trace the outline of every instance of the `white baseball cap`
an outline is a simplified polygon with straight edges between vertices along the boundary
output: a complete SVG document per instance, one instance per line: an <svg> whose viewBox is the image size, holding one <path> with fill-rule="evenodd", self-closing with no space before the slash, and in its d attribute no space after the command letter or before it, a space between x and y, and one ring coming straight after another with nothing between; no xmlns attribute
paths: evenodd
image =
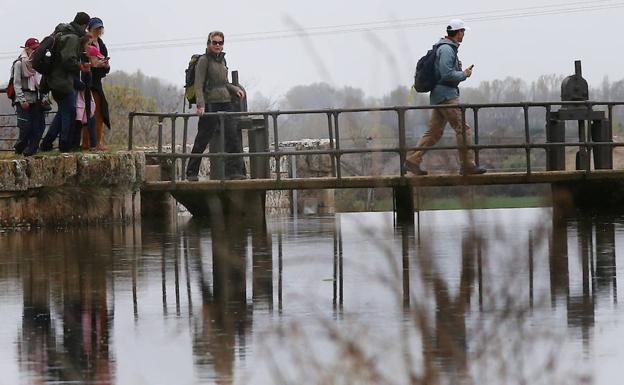
<svg viewBox="0 0 624 385"><path fill-rule="evenodd" d="M459 19L453 19L448 23L447 30L448 31L455 31L463 29L466 30L470 30L470 28L466 26L463 20Z"/></svg>

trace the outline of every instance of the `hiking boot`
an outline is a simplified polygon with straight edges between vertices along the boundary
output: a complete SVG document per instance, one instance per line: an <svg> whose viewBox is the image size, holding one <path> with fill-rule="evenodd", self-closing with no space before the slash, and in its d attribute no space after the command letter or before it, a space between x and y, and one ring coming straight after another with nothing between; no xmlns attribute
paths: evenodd
<svg viewBox="0 0 624 385"><path fill-rule="evenodd" d="M404 165L404 169L405 169L409 172L417 176L423 176L428 174L428 172L420 168L420 165L415 164L405 160Z"/></svg>
<svg viewBox="0 0 624 385"><path fill-rule="evenodd" d="M199 181L199 179L197 175L187 175L186 177L187 181L191 182L195 182Z"/></svg>
<svg viewBox="0 0 624 385"><path fill-rule="evenodd" d="M477 165L471 165L467 167L461 167L460 170L460 175L465 176L469 175L473 175L484 174L487 170L484 168Z"/></svg>

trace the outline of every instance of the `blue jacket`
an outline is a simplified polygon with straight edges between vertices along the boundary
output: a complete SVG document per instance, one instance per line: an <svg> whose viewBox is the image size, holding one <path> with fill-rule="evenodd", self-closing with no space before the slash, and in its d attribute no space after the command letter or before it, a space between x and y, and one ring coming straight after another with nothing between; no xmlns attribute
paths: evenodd
<svg viewBox="0 0 624 385"><path fill-rule="evenodd" d="M467 78L466 74L461 70L461 63L457 57L454 48L448 44L455 46L458 50L459 44L447 38L443 38L437 43L441 44L436 52L436 63L435 70L440 80L439 82L430 93L430 104L433 105L441 104L449 100L459 98L459 92L458 85Z"/></svg>

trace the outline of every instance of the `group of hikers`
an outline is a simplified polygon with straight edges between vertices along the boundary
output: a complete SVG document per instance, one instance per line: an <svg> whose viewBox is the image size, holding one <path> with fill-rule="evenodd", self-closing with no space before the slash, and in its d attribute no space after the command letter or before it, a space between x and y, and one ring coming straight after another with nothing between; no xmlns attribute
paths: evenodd
<svg viewBox="0 0 624 385"><path fill-rule="evenodd" d="M102 86L102 79L110 70L108 52L101 38L104 28L102 20L79 11L72 22L58 25L53 33L54 43L52 69L42 77L32 67L29 60L39 45L38 39L30 38L25 43L23 52L13 66L15 85L15 105L18 117L19 138L15 146L15 152L27 156L36 152L38 147L42 150L50 150L55 139L59 136L59 149L63 152L79 149L103 150L102 131L104 123L110 128L107 105ZM430 104L444 107L433 109L427 130L418 142L417 147L431 147L441 139L445 127L448 122L455 132L459 154L461 175L481 174L487 171L474 163L474 153L466 148L471 141L471 128L462 117L460 109L452 107L460 103L458 85L472 75L473 66L463 69L457 53L468 28L461 19L452 19L446 27L446 34L419 62L416 75L417 82L422 61L429 57L432 82L426 89L430 94ZM219 130L220 118L210 113L233 111L233 103L245 98L244 90L228 81L228 69L223 51L225 40L223 31L209 32L205 53L199 56L194 64L194 77L191 81L195 96L196 112L199 117L198 129L191 153L202 154L213 136ZM224 121L225 151L229 153L242 153L241 136L233 118L226 115ZM225 177L229 179L246 179L243 157L225 157ZM417 176L428 175L421 165L426 150L417 150L408 155L403 166L406 171ZM41 139L45 127L44 113L49 107L49 91L58 105L58 111L45 136ZM188 181L197 181L202 157L191 157L187 164L186 177Z"/></svg>
<svg viewBox="0 0 624 385"><path fill-rule="evenodd" d="M95 151L107 149L103 141L103 125L110 126L107 102L103 91L102 80L110 71L109 59L107 49L101 37L104 32L103 20L96 17L91 18L87 13L78 12L72 22L59 24L51 35L41 42L35 37L28 38L18 59L14 61L11 68L12 89L11 96L17 113L18 138L14 148L16 154L31 156L39 150L46 151L52 150L54 141L58 138L58 147L62 153L81 149ZM45 113L51 108L49 97L50 92L57 105L57 111L44 137L45 125ZM39 51L43 51L37 61L33 60ZM43 71L43 64L38 63L48 63Z"/></svg>

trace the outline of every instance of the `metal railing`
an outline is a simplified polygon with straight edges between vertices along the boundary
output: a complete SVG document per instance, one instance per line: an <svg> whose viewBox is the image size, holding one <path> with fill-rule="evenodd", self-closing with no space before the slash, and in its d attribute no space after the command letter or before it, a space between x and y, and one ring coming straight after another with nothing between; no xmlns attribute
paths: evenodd
<svg viewBox="0 0 624 385"><path fill-rule="evenodd" d="M272 134L272 143L261 150L248 153L227 153L222 151L202 154L192 154L187 151L189 119L196 118L195 114L179 113L131 112L129 118L128 150L133 150L134 120L138 117L152 117L158 120L158 141L156 151L149 151L145 153L152 157L174 159L205 158L222 160L228 157L271 157L275 159L275 178L278 182L281 178L280 161L282 157L293 156L293 151L280 151L280 134L279 117L293 115L324 115L327 119L327 129L330 145L330 149L303 150L295 152L294 155L330 155L334 178L342 179L340 163L341 157L349 154L398 153L400 176L405 176L406 172L404 162L409 152L421 150L431 151L452 150L460 149L458 145L438 145L431 147L407 146L406 128L409 124L406 118L407 111L443 109L460 109L462 123L466 123L467 112L471 112L474 144L465 145L468 151L474 151L478 163L480 151L489 150L524 150L526 165L525 172L530 175L533 170L531 155L534 150L543 150L547 152L568 147L577 147L590 154L596 149L607 147L609 151L624 144L612 141L613 107L624 106L624 102L583 101L577 102L535 102L410 106L363 108L321 109L276 111L219 112L205 114L219 117L220 127L224 127L224 121L227 116L242 119L254 118L264 123L264 129ZM585 112L588 119L578 119L590 121L592 114L597 111L606 112L609 125L609 139L605 141L593 141L588 131L578 141L536 142L532 140L528 113L532 109L544 109L544 130L552 112L571 110ZM399 146L364 148L341 148L340 115L348 113L368 113L370 112L394 112L397 118L396 131ZM487 109L501 109L522 109L524 123L517 134L524 140L516 143L484 144L480 142L479 113ZM165 120L171 121L171 144L169 153L164 149L163 136ZM176 152L177 120L183 118L182 152ZM587 156L584 161L583 168L587 173L591 173L591 156ZM224 132L220 129L220 149L225 149ZM177 178L174 174L172 182ZM465 143L466 133L463 132Z"/></svg>

